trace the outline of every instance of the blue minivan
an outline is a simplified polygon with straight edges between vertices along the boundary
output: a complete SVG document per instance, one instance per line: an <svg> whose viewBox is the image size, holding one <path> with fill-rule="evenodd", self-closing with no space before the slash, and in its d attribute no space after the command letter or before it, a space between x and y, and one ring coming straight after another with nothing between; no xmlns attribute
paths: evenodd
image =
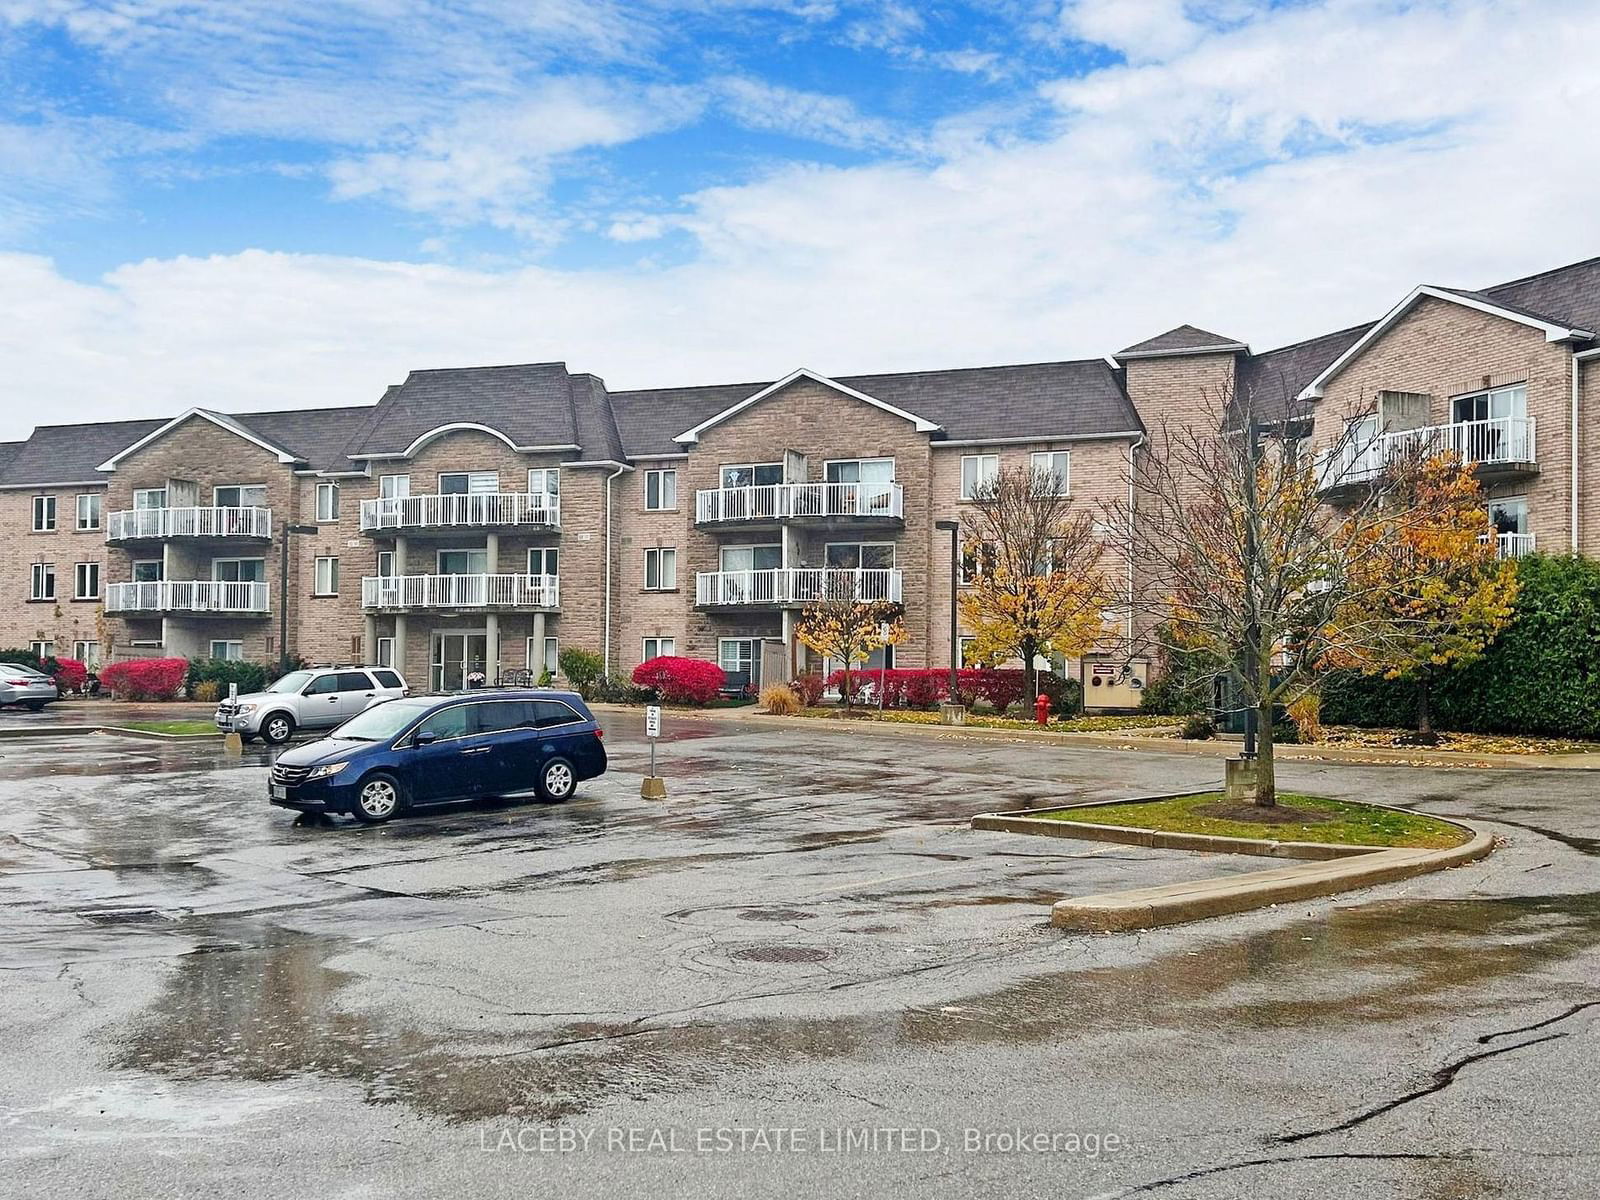
<svg viewBox="0 0 1600 1200"><path fill-rule="evenodd" d="M579 782L602 775L608 766L601 729L582 699L575 692L544 690L497 690L456 695L407 697L381 702L338 727L324 739L285 751L273 763L268 796L274 805L311 813L342 813L373 824L414 808L531 792L552 803L569 799Z"/></svg>

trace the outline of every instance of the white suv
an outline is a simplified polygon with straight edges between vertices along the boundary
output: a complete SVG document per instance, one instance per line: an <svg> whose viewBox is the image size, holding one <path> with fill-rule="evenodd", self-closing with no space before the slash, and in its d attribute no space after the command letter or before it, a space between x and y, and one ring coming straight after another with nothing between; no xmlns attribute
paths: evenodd
<svg viewBox="0 0 1600 1200"><path fill-rule="evenodd" d="M258 737L271 744L283 744L299 729L328 729L341 724L372 705L409 694L409 689L400 674L391 668L342 666L291 671L261 692L239 696L235 701L223 700L215 712L215 723L220 730L238 732L247 743Z"/></svg>

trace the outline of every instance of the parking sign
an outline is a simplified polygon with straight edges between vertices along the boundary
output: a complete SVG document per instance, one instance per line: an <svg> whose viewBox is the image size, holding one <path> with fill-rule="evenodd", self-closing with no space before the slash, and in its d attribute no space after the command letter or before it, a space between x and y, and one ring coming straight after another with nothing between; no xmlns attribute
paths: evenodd
<svg viewBox="0 0 1600 1200"><path fill-rule="evenodd" d="M661 724L661 707L657 705L646 706L646 736L653 739L660 736Z"/></svg>

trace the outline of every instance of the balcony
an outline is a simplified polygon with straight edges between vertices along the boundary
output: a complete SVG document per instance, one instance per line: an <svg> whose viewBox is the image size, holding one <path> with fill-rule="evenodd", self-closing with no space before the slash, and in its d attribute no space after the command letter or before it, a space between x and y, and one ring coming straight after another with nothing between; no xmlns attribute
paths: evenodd
<svg viewBox="0 0 1600 1200"><path fill-rule="evenodd" d="M799 607L816 600L849 596L862 600L900 602L902 598L902 572L898 569L872 568L773 568L765 569L697 573L696 582L696 605L704 608L761 606L774 607Z"/></svg>
<svg viewBox="0 0 1600 1200"><path fill-rule="evenodd" d="M104 605L108 615L139 615L184 614L214 616L266 616L270 610L269 584L263 582L204 581L164 581L113 583L107 587Z"/></svg>
<svg viewBox="0 0 1600 1200"><path fill-rule="evenodd" d="M903 490L900 484L881 482L855 483L808 482L758 485L697 491L696 498L696 523L702 525L729 523L745 525L786 522L847 523L881 522L903 524Z"/></svg>
<svg viewBox="0 0 1600 1200"><path fill-rule="evenodd" d="M1421 427L1381 434L1366 443L1350 443L1322 453L1318 458L1319 490L1334 491L1367 483L1382 475L1387 466L1398 458L1418 453L1430 456L1453 452L1464 462L1473 465L1481 477L1506 476L1538 472L1534 418L1508 417Z"/></svg>
<svg viewBox="0 0 1600 1200"><path fill-rule="evenodd" d="M1495 535L1484 535L1484 541L1492 536L1496 542L1497 554L1499 558L1519 558L1535 552L1535 534L1529 533L1500 533Z"/></svg>
<svg viewBox="0 0 1600 1200"><path fill-rule="evenodd" d="M270 541L272 534L272 513L269 507L181 507L126 510L110 513L107 524L106 542L113 543L146 540L205 539Z"/></svg>
<svg viewBox="0 0 1600 1200"><path fill-rule="evenodd" d="M553 529L559 527L559 497L545 493L476 493L472 494L433 494L363 500L360 505L359 526L363 533L450 531L465 529Z"/></svg>
<svg viewBox="0 0 1600 1200"><path fill-rule="evenodd" d="M554 609L559 603L559 577L551 575L502 574L446 574L366 577L362 581L362 606L366 609L380 611L447 609L455 610Z"/></svg>

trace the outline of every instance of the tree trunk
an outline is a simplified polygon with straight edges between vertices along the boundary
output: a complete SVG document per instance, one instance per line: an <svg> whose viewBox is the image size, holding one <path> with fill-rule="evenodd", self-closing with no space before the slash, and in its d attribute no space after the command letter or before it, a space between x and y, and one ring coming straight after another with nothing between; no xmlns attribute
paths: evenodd
<svg viewBox="0 0 1600 1200"><path fill-rule="evenodd" d="M1438 737L1433 727L1431 711L1431 688L1432 670L1425 668L1420 672L1417 682L1417 727L1416 740L1419 745L1435 745L1438 741Z"/></svg>
<svg viewBox="0 0 1600 1200"><path fill-rule="evenodd" d="M847 712L853 708L853 692L849 657L847 653L844 660L843 675L843 695Z"/></svg>
<svg viewBox="0 0 1600 1200"><path fill-rule="evenodd" d="M1258 806L1270 808L1276 806L1276 782L1275 778L1273 704L1268 701L1259 706L1257 715L1258 733L1256 776L1256 793L1254 803Z"/></svg>
<svg viewBox="0 0 1600 1200"><path fill-rule="evenodd" d="M1024 639L1020 647L1024 661L1025 679L1025 711L1023 715L1026 720L1031 714L1038 696L1038 675L1036 667L1036 642L1032 639Z"/></svg>

